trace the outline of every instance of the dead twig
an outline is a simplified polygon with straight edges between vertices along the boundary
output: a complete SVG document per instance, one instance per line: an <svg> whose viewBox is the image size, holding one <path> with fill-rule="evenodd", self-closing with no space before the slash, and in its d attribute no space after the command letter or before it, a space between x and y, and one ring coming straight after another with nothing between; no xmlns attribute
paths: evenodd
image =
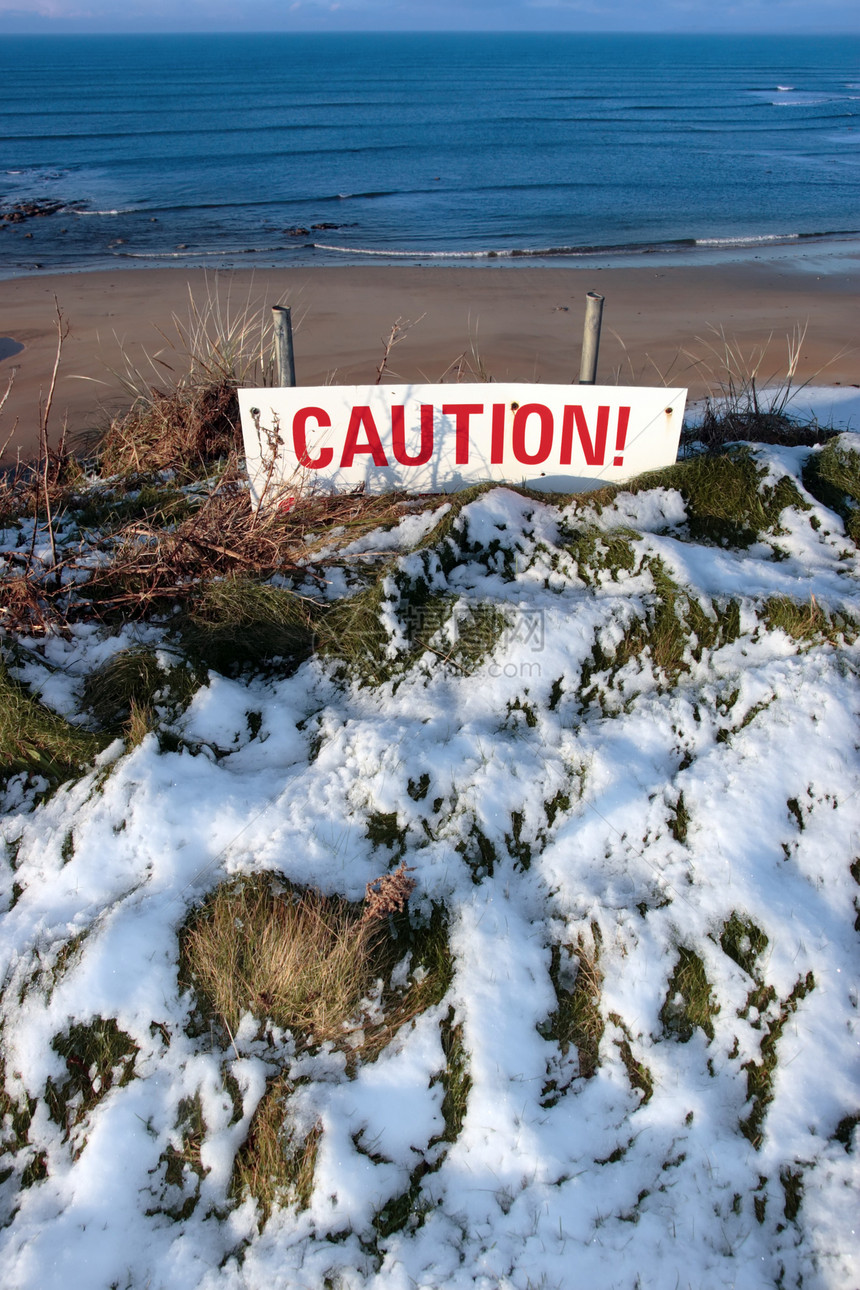
<svg viewBox="0 0 860 1290"><path fill-rule="evenodd" d="M377 368L377 375L375 384L379 385L382 381L383 377L387 370L390 354L394 347L402 341L410 329L422 320L427 315L422 314L419 318L413 321L408 320L404 322L401 318L397 318L392 326L388 337L384 344L384 349L381 361Z"/></svg>

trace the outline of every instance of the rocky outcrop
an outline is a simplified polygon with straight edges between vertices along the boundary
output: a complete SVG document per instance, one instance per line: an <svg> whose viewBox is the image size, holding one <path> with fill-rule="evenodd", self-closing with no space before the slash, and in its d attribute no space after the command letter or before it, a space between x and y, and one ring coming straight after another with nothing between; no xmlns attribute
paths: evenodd
<svg viewBox="0 0 860 1290"><path fill-rule="evenodd" d="M15 224L22 223L30 219L43 217L55 214L67 208L67 203L53 200L37 200L17 203L5 208L0 207L0 222Z"/></svg>

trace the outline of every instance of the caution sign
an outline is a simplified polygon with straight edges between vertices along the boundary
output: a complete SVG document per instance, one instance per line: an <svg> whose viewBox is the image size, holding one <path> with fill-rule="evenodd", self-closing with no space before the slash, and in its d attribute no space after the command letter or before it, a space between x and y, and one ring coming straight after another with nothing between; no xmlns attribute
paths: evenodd
<svg viewBox="0 0 860 1290"><path fill-rule="evenodd" d="M604 386L497 384L461 385L384 385L365 387L313 387L238 390L247 465L255 504L306 491L347 491L362 486L368 494L386 491L451 492L484 481L522 484L545 491L582 492L675 462L687 396L685 389Z"/></svg>

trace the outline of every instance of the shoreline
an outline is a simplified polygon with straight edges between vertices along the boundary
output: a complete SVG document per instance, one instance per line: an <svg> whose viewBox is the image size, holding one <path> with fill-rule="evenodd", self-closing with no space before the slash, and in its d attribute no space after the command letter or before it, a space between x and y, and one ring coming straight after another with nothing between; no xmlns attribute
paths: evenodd
<svg viewBox="0 0 860 1290"><path fill-rule="evenodd" d="M113 240L106 230L102 251L91 249L54 262L52 253L34 242L18 262L0 265L0 284L20 278L51 278L94 273L165 270L193 272L252 273L292 272L337 268L405 268L518 271L530 268L560 271L651 270L655 265L665 267L733 269L750 264L823 275L860 271L860 230L833 230L829 232L766 233L719 237L685 237L616 245L423 249L364 247L316 241L212 248L145 250L117 249L129 239ZM29 239L49 230L39 220L27 218L24 222L36 230L22 234L19 226L7 225L0 212L0 232L11 232L4 245L12 246L19 236ZM63 211L80 218L92 218L99 214L69 202ZM315 226L284 230L288 234L310 234ZM108 220L131 212L103 212ZM342 225L334 223L328 236L335 238ZM348 200L339 196L320 199L324 202Z"/></svg>
<svg viewBox="0 0 860 1290"><path fill-rule="evenodd" d="M795 381L847 386L860 382L860 350L854 342L860 274L853 266L817 275L807 267L765 261L694 267L653 263L645 267L609 268L518 266L514 273L468 267L365 265L211 271L180 268L107 269L82 273L29 276L0 280L4 343L24 346L0 359L0 398L12 373L15 379L0 420L0 447L13 432L2 460L31 456L38 448L39 400L47 394L57 346L57 305L69 327L55 393L50 438L56 444L65 417L70 437L105 428L110 415L127 408L132 400L117 374L130 366L148 372L151 383L168 390L187 368L175 320L188 329L192 298L199 311L211 297L223 317L237 318L282 303L292 305L298 385L374 383L388 333L396 321L412 324L390 354L386 380L436 383L452 365L484 369L496 381L564 383L577 380L586 292L594 290L605 296L598 383L687 386L691 402L719 384L724 335L749 367L765 346L758 377L760 387L785 374L790 336L806 327Z"/></svg>

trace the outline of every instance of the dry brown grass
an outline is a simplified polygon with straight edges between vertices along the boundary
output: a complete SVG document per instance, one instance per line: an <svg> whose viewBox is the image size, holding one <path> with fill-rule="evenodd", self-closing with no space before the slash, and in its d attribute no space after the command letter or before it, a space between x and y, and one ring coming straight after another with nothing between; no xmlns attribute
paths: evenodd
<svg viewBox="0 0 860 1290"><path fill-rule="evenodd" d="M367 908L312 890L295 890L271 873L243 878L218 888L193 916L181 940L181 958L184 977L233 1034L247 1011L315 1042L342 1040L365 996L386 964L386 924L377 916L368 916Z"/></svg>
<svg viewBox="0 0 860 1290"><path fill-rule="evenodd" d="M220 383L179 389L169 394L153 388L145 399L138 400L127 413L113 419L101 443L99 457L102 473L109 475L159 470L170 468L188 474L215 460L241 450L241 434L236 386L224 379Z"/></svg>
<svg viewBox="0 0 860 1290"><path fill-rule="evenodd" d="M174 314L172 334L161 333L165 346L146 356L142 370L127 357L122 370L115 372L133 402L128 413L113 419L102 442L100 453L102 471L112 473L170 468L186 473L195 471L203 464L241 450L242 441L236 393L238 386L274 383L271 310L255 305L250 295L238 304L221 291L217 278L200 301L190 292L187 319Z"/></svg>

